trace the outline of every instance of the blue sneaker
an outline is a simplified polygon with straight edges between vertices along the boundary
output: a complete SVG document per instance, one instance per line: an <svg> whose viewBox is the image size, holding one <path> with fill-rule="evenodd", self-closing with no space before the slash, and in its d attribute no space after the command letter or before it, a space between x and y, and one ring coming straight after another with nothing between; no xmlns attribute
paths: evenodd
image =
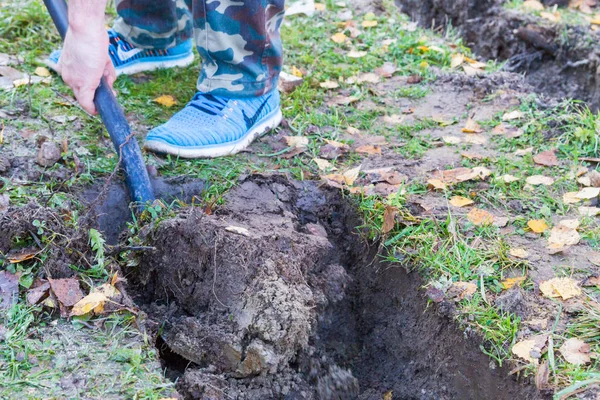
<svg viewBox="0 0 600 400"><path fill-rule="evenodd" d="M135 47L113 30L109 28L109 54L115 67L117 75L126 74L133 74L145 71L150 71L161 68L184 67L189 65L194 62L193 48L192 39L188 40L174 47L164 50L143 49ZM45 61L46 65L55 71L61 54L61 50L54 50Z"/></svg>
<svg viewBox="0 0 600 400"><path fill-rule="evenodd" d="M167 123L155 128L148 133L145 144L145 148L154 152L170 154L184 158L209 158L234 154L246 148L255 139L279 125L282 118L280 107L280 97L277 89L260 97L232 99L199 92L194 97L183 109L172 117Z"/></svg>

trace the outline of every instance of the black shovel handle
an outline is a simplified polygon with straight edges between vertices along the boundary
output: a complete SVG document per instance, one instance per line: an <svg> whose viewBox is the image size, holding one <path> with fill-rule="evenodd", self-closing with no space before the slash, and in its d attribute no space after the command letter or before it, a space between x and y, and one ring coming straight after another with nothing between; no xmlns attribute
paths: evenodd
<svg viewBox="0 0 600 400"><path fill-rule="evenodd" d="M125 174L126 182L132 201L144 203L155 199L150 181L138 143L131 133L130 127L121 108L118 103L104 76L95 92L94 103L111 138L114 146L121 160L121 165ZM69 25L68 20L68 10L65 0L44 0L45 5L59 33L64 40Z"/></svg>

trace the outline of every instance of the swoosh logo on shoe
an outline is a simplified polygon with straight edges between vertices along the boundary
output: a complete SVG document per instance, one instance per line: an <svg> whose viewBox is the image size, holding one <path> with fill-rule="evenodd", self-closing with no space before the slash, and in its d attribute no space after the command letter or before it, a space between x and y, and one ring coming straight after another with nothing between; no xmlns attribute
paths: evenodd
<svg viewBox="0 0 600 400"><path fill-rule="evenodd" d="M135 48L128 51L124 51L120 46L118 46L117 53L119 58L124 61L130 58L143 51L142 49Z"/></svg>
<svg viewBox="0 0 600 400"><path fill-rule="evenodd" d="M246 125L247 129L249 129L255 124L258 119L259 116L267 102L270 98L272 96L268 96L263 102L252 117L248 117L245 112L245 110L242 110L243 115Z"/></svg>

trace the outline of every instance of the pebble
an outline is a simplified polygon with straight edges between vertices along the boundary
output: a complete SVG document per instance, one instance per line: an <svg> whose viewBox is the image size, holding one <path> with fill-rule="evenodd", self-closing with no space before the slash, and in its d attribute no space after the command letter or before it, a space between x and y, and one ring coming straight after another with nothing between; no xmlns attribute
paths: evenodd
<svg viewBox="0 0 600 400"><path fill-rule="evenodd" d="M41 166L46 167L50 167L54 165L61 157L61 151L59 147L56 143L50 141L46 141L41 144L40 149L37 156L37 163Z"/></svg>

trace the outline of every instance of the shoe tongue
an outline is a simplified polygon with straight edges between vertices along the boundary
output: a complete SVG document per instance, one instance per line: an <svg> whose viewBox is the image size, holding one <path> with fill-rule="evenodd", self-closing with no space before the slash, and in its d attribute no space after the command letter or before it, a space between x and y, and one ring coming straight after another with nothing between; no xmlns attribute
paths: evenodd
<svg viewBox="0 0 600 400"><path fill-rule="evenodd" d="M224 108L227 103L227 99L220 98L209 93L198 93L194 96L193 100L195 101L199 101L198 100L204 103L211 103L220 108Z"/></svg>

